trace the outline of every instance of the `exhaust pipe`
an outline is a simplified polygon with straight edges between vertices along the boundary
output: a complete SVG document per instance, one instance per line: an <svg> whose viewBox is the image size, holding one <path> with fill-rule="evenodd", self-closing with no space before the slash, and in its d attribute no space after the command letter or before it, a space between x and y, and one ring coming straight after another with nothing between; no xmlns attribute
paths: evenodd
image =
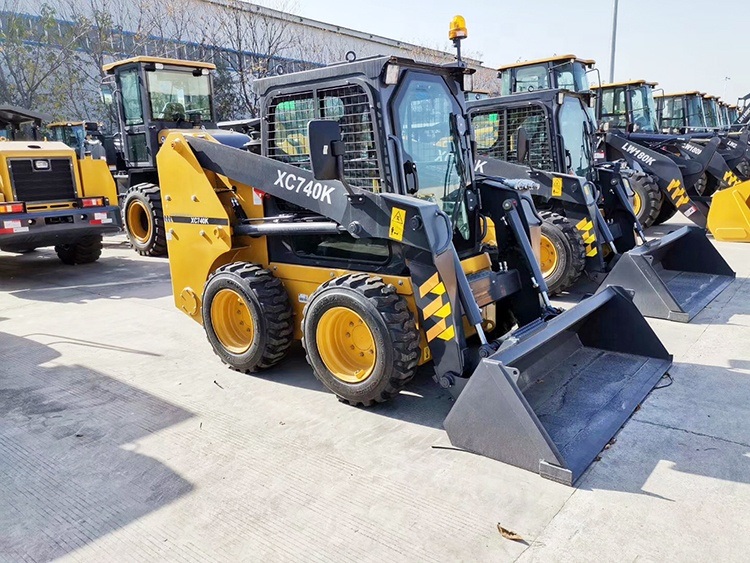
<svg viewBox="0 0 750 563"><path fill-rule="evenodd" d="M599 291L610 285L623 287L634 292L634 303L644 316L687 323L725 289L735 278L735 273L707 237L704 230L698 227L686 226L666 235L659 240L649 242L621 255L602 285Z"/></svg>
<svg viewBox="0 0 750 563"><path fill-rule="evenodd" d="M575 483L673 363L672 358L633 303L630 293L619 287L609 287L550 320L515 332L495 354L481 361L443 423L452 444L457 447L538 473L543 477L568 485Z"/></svg>

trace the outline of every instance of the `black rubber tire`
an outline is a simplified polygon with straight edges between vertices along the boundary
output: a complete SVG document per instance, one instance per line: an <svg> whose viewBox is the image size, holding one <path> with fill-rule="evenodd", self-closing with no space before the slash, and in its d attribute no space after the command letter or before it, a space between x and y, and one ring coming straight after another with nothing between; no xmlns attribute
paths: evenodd
<svg viewBox="0 0 750 563"><path fill-rule="evenodd" d="M414 318L404 298L398 295L394 286L384 283L381 278L364 274L349 274L330 280L319 287L311 296L304 310L302 324L303 337L302 342L307 358L316 378L342 401L355 406L359 405L368 406L386 401L396 395L414 376L420 355L420 338ZM333 307L346 307L356 312L365 322L372 333L376 348L376 359L373 373L361 382L348 383L334 376L326 366L321 357L317 346L316 331L322 315Z"/></svg>
<svg viewBox="0 0 750 563"><path fill-rule="evenodd" d="M640 210L636 215L643 228L647 228L654 224L659 214L662 207L662 193L655 178L650 175L638 172L632 175L628 180L629 185L634 192L637 193L641 201L641 206Z"/></svg>
<svg viewBox="0 0 750 563"><path fill-rule="evenodd" d="M541 211L540 215L542 219L542 235L551 241L555 248L558 258L558 263L555 268L545 279L550 295L555 295L570 288L578 279L585 269L586 249L585 244L579 233L567 218L550 211Z"/></svg>
<svg viewBox="0 0 750 563"><path fill-rule="evenodd" d="M675 205L670 201L666 199L666 196L663 196L663 201L659 213L653 223L654 227L660 225L666 222L670 219L677 213L677 209Z"/></svg>
<svg viewBox="0 0 750 563"><path fill-rule="evenodd" d="M85 237L73 243L58 245L54 247L59 259L64 263L70 265L76 265L92 263L98 260L101 255L103 246L102 241L102 236L93 235Z"/></svg>
<svg viewBox="0 0 750 563"><path fill-rule="evenodd" d="M236 262L218 268L209 278L204 287L202 303L202 317L207 338L213 349L223 362L233 369L245 373L258 371L269 368L282 360L293 340L293 313L288 295L281 281L261 266L245 262ZM221 289L230 289L242 296L254 322L254 339L248 350L241 354L233 353L224 347L217 336L212 323L211 308L213 299Z"/></svg>
<svg viewBox="0 0 750 563"><path fill-rule="evenodd" d="M132 246L141 256L165 256L167 252L167 243L162 204L159 186L151 183L142 183L130 187L124 197L122 208L124 227ZM141 240L133 234L127 220L129 208L135 202L140 203L147 211L145 219L150 222L150 233L145 240Z"/></svg>
<svg viewBox="0 0 750 563"><path fill-rule="evenodd" d="M708 175L705 171L698 179L693 186L693 188L698 195L703 195L708 187L709 181Z"/></svg>
<svg viewBox="0 0 750 563"><path fill-rule="evenodd" d="M750 179L750 162L749 162L743 158L737 165L736 169L736 173L740 179L744 181Z"/></svg>

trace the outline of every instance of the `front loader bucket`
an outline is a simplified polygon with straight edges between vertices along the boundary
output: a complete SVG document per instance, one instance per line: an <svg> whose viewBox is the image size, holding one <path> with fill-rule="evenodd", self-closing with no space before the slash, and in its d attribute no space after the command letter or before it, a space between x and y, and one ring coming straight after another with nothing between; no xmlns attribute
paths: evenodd
<svg viewBox="0 0 750 563"><path fill-rule="evenodd" d="M635 292L634 303L644 316L682 322L688 322L726 288L735 277L735 273L707 237L703 229L693 226L685 226L657 240L648 242L621 255L601 286L600 290L609 285L624 287Z"/></svg>
<svg viewBox="0 0 750 563"><path fill-rule="evenodd" d="M538 473L544 477L570 485L578 479L671 366L672 358L632 302L630 294L621 288L609 287L519 338L516 343L506 342L497 353L481 361L446 418L444 426L454 446Z"/></svg>
<svg viewBox="0 0 750 563"><path fill-rule="evenodd" d="M707 225L714 238L721 241L744 242L750 241L750 181L745 181L731 187L716 192L712 199L708 217Z"/></svg>

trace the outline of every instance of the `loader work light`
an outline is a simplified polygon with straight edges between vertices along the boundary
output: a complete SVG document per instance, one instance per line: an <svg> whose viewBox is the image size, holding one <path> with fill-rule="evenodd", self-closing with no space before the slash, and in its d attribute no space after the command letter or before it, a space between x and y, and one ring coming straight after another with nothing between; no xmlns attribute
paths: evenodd
<svg viewBox="0 0 750 563"><path fill-rule="evenodd" d="M449 38L451 40L464 39L468 37L468 31L466 27L465 17L457 15L450 21Z"/></svg>

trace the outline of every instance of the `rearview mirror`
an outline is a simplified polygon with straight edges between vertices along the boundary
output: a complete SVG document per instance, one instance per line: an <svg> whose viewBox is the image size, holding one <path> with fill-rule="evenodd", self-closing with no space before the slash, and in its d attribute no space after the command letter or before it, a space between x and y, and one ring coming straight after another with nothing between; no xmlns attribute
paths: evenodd
<svg viewBox="0 0 750 563"><path fill-rule="evenodd" d="M340 179L339 158L344 152L340 126L338 122L330 120L311 120L308 125L308 136L312 169L315 179L320 180L333 180Z"/></svg>
<svg viewBox="0 0 750 563"><path fill-rule="evenodd" d="M524 163L527 159L529 151L529 144L530 146L527 130L522 126L517 129L516 135L516 139L517 162Z"/></svg>

